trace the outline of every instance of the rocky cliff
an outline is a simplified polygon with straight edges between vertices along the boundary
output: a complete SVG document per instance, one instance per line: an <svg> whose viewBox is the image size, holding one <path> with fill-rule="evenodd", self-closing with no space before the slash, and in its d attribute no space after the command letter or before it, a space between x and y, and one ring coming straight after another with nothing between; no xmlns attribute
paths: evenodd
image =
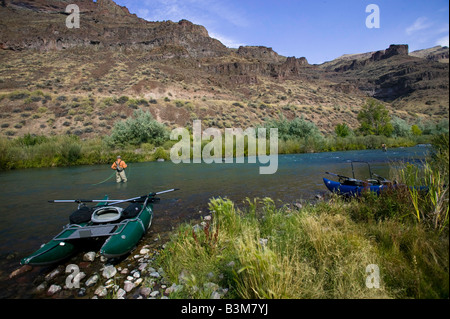
<svg viewBox="0 0 450 319"><path fill-rule="evenodd" d="M186 20L175 23L170 21L160 22L148 22L130 13L127 8L119 6L113 0L100 0L96 2L85 0L78 1L60 0L42 0L32 1L28 0L18 1L8 0L2 9L0 15L2 21L6 21L9 23L2 23L3 31L0 35L0 48L11 50L35 49L44 51L93 46L101 48L137 48L149 51L155 50L155 56L203 57L208 56L220 56L228 53L227 49L223 44L209 36L207 30L202 26L196 25ZM70 29L66 27L65 21L68 15L65 11L66 6L71 3L76 3L80 9L80 29Z"/></svg>
<svg viewBox="0 0 450 319"><path fill-rule="evenodd" d="M431 61L435 61L445 63L449 63L449 47L436 46L428 49L418 50L410 53L410 55L415 57L424 58Z"/></svg>
<svg viewBox="0 0 450 319"><path fill-rule="evenodd" d="M323 68L337 73L336 77L348 83L353 83L363 92L378 99L388 102L398 102L397 105L406 108L409 104L404 102L414 100L417 104L427 105L432 105L436 100L426 92L443 92L438 94L448 101L448 94L444 94L444 90L449 89L448 72L449 69L448 64L435 62L432 58L425 59L410 55L408 45L402 45L392 45L387 49L374 52L368 58L368 55L360 55L354 59L343 59L333 62L326 63Z"/></svg>

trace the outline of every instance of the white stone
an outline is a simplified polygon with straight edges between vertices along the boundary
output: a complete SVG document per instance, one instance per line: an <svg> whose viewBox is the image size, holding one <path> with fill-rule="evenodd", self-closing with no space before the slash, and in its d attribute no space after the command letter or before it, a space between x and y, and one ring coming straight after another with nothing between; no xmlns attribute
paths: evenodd
<svg viewBox="0 0 450 319"><path fill-rule="evenodd" d="M94 294L98 296L98 297L102 297L106 296L108 292L107 291L106 287L102 286L98 287L95 291Z"/></svg>
<svg viewBox="0 0 450 319"><path fill-rule="evenodd" d="M147 287L144 287L140 289L140 294L146 298L150 295L151 291L151 288Z"/></svg>
<svg viewBox="0 0 450 319"><path fill-rule="evenodd" d="M84 253L83 259L84 261L93 262L95 260L96 254L95 252L89 252L85 254Z"/></svg>
<svg viewBox="0 0 450 319"><path fill-rule="evenodd" d="M58 292L62 289L61 286L57 285L51 285L47 292L48 295L53 295Z"/></svg>
<svg viewBox="0 0 450 319"><path fill-rule="evenodd" d="M117 272L117 270L113 265L109 265L104 268L102 275L107 279L109 279L115 276Z"/></svg>
<svg viewBox="0 0 450 319"><path fill-rule="evenodd" d="M47 284L48 283L44 282L40 284L36 289L37 292L41 292L45 290L47 286Z"/></svg>
<svg viewBox="0 0 450 319"><path fill-rule="evenodd" d="M170 287L165 290L165 294L170 294L174 292L178 292L178 291L182 290L183 286L182 285L178 285L174 283L174 284Z"/></svg>
<svg viewBox="0 0 450 319"><path fill-rule="evenodd" d="M46 274L45 280L49 281L50 280L51 280L56 277L56 276L60 274L60 270L58 269L56 269L50 273L47 276Z"/></svg>
<svg viewBox="0 0 450 319"><path fill-rule="evenodd" d="M94 285L98 282L99 276L96 274L92 276L86 281L85 285L88 287L90 287Z"/></svg>
<svg viewBox="0 0 450 319"><path fill-rule="evenodd" d="M126 291L124 289L120 288L117 292L117 297L115 298L120 299L124 299L125 295L126 295Z"/></svg>
<svg viewBox="0 0 450 319"><path fill-rule="evenodd" d="M131 290L135 288L135 284L132 282L127 280L127 281L124 282L124 289L126 292L130 292Z"/></svg>
<svg viewBox="0 0 450 319"><path fill-rule="evenodd" d="M140 264L138 269L140 270L138 271L142 271L141 272L145 270L148 265L147 263L143 263L141 264Z"/></svg>
<svg viewBox="0 0 450 319"><path fill-rule="evenodd" d="M211 294L211 299L221 299L221 297L219 293L215 291Z"/></svg>

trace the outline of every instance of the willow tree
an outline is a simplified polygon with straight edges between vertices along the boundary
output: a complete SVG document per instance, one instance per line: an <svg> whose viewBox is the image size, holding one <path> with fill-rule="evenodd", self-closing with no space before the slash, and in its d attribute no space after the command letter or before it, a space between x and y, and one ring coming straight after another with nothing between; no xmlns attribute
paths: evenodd
<svg viewBox="0 0 450 319"><path fill-rule="evenodd" d="M360 122L360 126L359 131L364 135L383 135L388 137L392 135L394 129L391 123L391 119L389 115L389 112L385 105L384 105L376 99L370 98L362 108L358 115L358 121Z"/></svg>

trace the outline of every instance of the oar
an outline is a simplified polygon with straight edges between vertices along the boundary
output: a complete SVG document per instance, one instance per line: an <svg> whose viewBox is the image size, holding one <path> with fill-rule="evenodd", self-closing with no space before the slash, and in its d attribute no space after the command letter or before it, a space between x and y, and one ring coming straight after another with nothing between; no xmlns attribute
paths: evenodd
<svg viewBox="0 0 450 319"><path fill-rule="evenodd" d="M176 191L180 189L172 189L170 190L163 191L156 193L150 193L149 195L145 195L138 197L126 200L111 201L108 201L109 204L107 205L114 205L126 202L128 202L140 199L144 199L148 197L153 197L157 195L163 194Z"/></svg>
<svg viewBox="0 0 450 319"><path fill-rule="evenodd" d="M104 202L108 202L108 200L50 200L49 203L93 203Z"/></svg>
<svg viewBox="0 0 450 319"><path fill-rule="evenodd" d="M163 191L156 193L150 193L149 195L145 195L137 197L124 200L72 200L52 200L48 202L51 203L100 203L98 202L112 203L107 205L119 204L120 203L132 201L140 199L145 199L145 198L150 196L154 196L167 193L172 192L179 190L180 189L172 189L170 190Z"/></svg>

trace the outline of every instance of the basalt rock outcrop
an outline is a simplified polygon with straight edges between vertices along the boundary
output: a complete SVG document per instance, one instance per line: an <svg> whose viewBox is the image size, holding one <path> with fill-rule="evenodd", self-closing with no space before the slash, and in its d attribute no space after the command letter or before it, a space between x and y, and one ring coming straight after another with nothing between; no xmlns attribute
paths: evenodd
<svg viewBox="0 0 450 319"><path fill-rule="evenodd" d="M381 60L390 58L397 55L401 55L408 56L409 52L409 46L407 45L389 45L391 46L387 49L382 51L378 51L374 53L370 59L370 61L379 61Z"/></svg>
<svg viewBox="0 0 450 319"><path fill-rule="evenodd" d="M410 53L411 56L427 59L427 60L440 62L445 63L449 63L449 48L446 46L443 47L439 45L431 48L419 50Z"/></svg>
<svg viewBox="0 0 450 319"><path fill-rule="evenodd" d="M238 50L237 49L237 54L240 56L252 59L254 59L271 63L277 63L281 62L286 59L284 58L279 55L271 48L266 47L262 46L240 46Z"/></svg>
<svg viewBox="0 0 450 319"><path fill-rule="evenodd" d="M364 59L353 59L348 63L335 68L334 71L339 72L344 72L350 70L355 70L360 69L371 63L383 60L388 59L394 56L408 56L409 50L409 45L391 45L388 49L384 50L380 50L373 53L370 58Z"/></svg>
<svg viewBox="0 0 450 319"><path fill-rule="evenodd" d="M378 99L390 102L402 97L408 96L416 92L424 91L428 89L435 90L448 89L449 85L448 78L448 64L435 62L431 59L426 59L410 56L408 45L391 45L388 49L378 51L372 54L370 58L362 59L355 59L346 63L341 63L333 70L342 76L346 82L356 84L361 91Z"/></svg>
<svg viewBox="0 0 450 319"><path fill-rule="evenodd" d="M304 71L304 67L310 65L305 57L298 58L294 57L288 57L284 63L275 68L273 76L275 76L278 78L287 78L293 76L298 76Z"/></svg>
<svg viewBox="0 0 450 319"><path fill-rule="evenodd" d="M283 59L279 57L272 56L273 62L267 62L267 57L263 56L263 60L256 59L256 55L252 53L252 57L249 61L243 62L238 62L208 65L204 66L205 71L213 74L231 76L235 78L237 77L241 77L241 81L237 81L249 84L257 83L257 76L267 76L278 79L298 78L308 72L307 68L309 65L305 57L300 58L290 57L284 59L284 62L277 62ZM240 54L242 55L242 50ZM247 79L247 81L242 79Z"/></svg>
<svg viewBox="0 0 450 319"><path fill-rule="evenodd" d="M5 1L0 13L0 21L9 21L1 24L3 29L0 35L0 48L11 50L35 49L44 51L49 50L59 50L77 47L124 48L137 48L152 51L154 56L181 57L195 57L220 56L228 53L228 49L219 41L210 37L206 29L202 26L196 25L186 20L182 20L177 23L169 21L159 22L150 22L139 18L135 15L130 13L127 8L117 5L113 0L100 0L96 2L85 0L77 1L61 0L13 1ZM66 20L69 14L65 12L67 5L72 3L78 4L80 11L80 28L69 29L66 25Z"/></svg>

